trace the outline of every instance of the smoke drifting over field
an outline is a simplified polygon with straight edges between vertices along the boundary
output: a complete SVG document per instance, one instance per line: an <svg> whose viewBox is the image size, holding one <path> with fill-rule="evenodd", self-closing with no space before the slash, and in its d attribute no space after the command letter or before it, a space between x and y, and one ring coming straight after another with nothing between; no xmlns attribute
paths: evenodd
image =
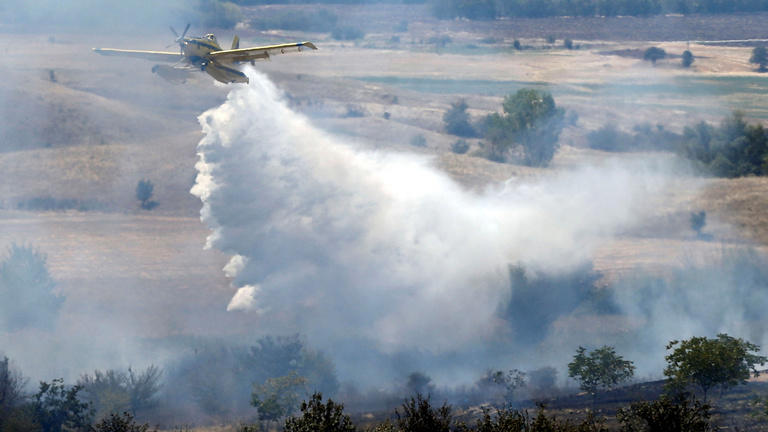
<svg viewBox="0 0 768 432"><path fill-rule="evenodd" d="M452 356L481 369L496 362L492 359L468 359L481 352L494 352L493 356L525 358L519 336L526 328L512 328L499 312L515 293L509 278L509 265L520 265L531 274L567 275L588 263L595 248L640 221L652 210L648 204L668 183L662 168L640 163L609 162L597 167L579 169L531 181L513 181L483 194L469 193L432 166L428 158L405 154L367 151L313 127L309 120L285 106L281 93L263 74L250 71L251 84L231 91L225 104L199 117L206 137L199 144L198 180L192 192L203 200L202 218L212 229L207 244L233 256L225 270L239 289L227 307L233 311L251 311L263 331L304 333L314 343L337 352L352 353L359 347L372 347L376 352L399 358ZM355 359L335 358L342 376L361 367Z"/></svg>

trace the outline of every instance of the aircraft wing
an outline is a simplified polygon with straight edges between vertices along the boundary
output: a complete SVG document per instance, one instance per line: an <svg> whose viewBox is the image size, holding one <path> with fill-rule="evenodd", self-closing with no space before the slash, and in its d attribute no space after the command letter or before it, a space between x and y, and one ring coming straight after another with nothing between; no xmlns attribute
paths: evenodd
<svg viewBox="0 0 768 432"><path fill-rule="evenodd" d="M93 51L99 54L104 55L123 56L139 58L154 61L177 62L183 59L183 57L180 53L176 52L149 51L141 50L132 50L103 48L93 48Z"/></svg>
<svg viewBox="0 0 768 432"><path fill-rule="evenodd" d="M262 59L268 59L271 55L283 54L291 52L299 52L305 49L309 49L316 50L317 48L312 42L298 42L285 44L266 46L226 50L218 51L210 53L211 58L222 63L227 63L244 62Z"/></svg>

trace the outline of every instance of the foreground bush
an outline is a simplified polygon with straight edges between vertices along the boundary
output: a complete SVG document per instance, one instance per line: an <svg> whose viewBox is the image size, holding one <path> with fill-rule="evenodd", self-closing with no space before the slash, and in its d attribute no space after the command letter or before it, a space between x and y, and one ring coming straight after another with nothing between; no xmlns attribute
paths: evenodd
<svg viewBox="0 0 768 432"><path fill-rule="evenodd" d="M714 430L709 422L710 414L710 406L696 401L691 402L686 398L675 401L665 396L655 402L637 402L626 408L620 408L617 413L617 418L622 425L622 431L631 432L654 432L658 431L683 432L706 432Z"/></svg>
<svg viewBox="0 0 768 432"><path fill-rule="evenodd" d="M354 432L356 429L349 416L343 413L344 408L343 404L338 404L329 399L326 404L322 402L322 393L314 393L309 402L302 402L300 409L302 413L301 417L292 417L287 420L284 427L284 432Z"/></svg>

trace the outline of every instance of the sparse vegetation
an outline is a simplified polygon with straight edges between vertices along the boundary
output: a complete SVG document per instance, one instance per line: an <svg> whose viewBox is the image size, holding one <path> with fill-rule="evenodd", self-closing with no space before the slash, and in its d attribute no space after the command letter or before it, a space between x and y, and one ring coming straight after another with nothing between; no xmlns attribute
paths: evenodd
<svg viewBox="0 0 768 432"><path fill-rule="evenodd" d="M121 415L114 413L103 419L92 427L92 432L149 432L149 425L137 423L132 415L129 412L125 412Z"/></svg>
<svg viewBox="0 0 768 432"><path fill-rule="evenodd" d="M152 407L157 402L156 397L161 387L160 380L162 373L160 369L154 366L150 366L140 372L134 372L132 368L128 368L128 373L112 369L104 371L95 370L93 374L85 374L79 379L77 384L83 389L83 399L90 403L95 410L96 418L104 418L108 415L117 415L123 412L130 412L132 415Z"/></svg>
<svg viewBox="0 0 768 432"><path fill-rule="evenodd" d="M613 347L607 345L587 353L586 348L579 346L572 362L568 364L569 377L577 379L580 383L580 388L593 396L593 401L598 391L611 389L631 379L634 375L635 368L632 361L624 360L622 356L618 355Z"/></svg>
<svg viewBox="0 0 768 432"><path fill-rule="evenodd" d="M243 21L243 15L239 6L233 2L218 0L199 0L199 4L197 10L199 14L197 20L198 24L204 27L210 27L228 29L234 28L237 23Z"/></svg>
<svg viewBox="0 0 768 432"><path fill-rule="evenodd" d="M279 29L299 31L318 32L332 32L337 27L338 21L338 15L327 9L318 9L310 12L299 10L265 10L257 16L251 21L251 26L257 29L267 30L272 29Z"/></svg>
<svg viewBox="0 0 768 432"><path fill-rule="evenodd" d="M740 338L735 338L725 334L718 334L716 338L696 337L681 341L673 340L667 346L667 350L674 350L666 356L667 364L664 373L669 379L669 388L674 391L685 391L689 386L694 385L700 387L705 403L710 389L718 387L723 391L729 388L740 384L744 384L751 375L758 376L756 365L764 365L768 360L765 356L753 354L759 352L760 347Z"/></svg>
<svg viewBox="0 0 768 432"><path fill-rule="evenodd" d="M698 212L692 212L690 216L690 223L691 229L697 233L697 237L701 238L703 234L702 235L702 230L706 224L706 212L702 210Z"/></svg>
<svg viewBox="0 0 768 432"><path fill-rule="evenodd" d="M85 430L89 427L93 414L89 404L81 401L78 394L82 388L76 385L68 388L64 385L63 379L54 379L50 383L40 382L39 391L34 395L33 405L35 420L39 425L42 432L61 432L65 430L72 430L76 431Z"/></svg>
<svg viewBox="0 0 768 432"><path fill-rule="evenodd" d="M252 394L251 404L258 409L258 415L260 420L265 421L276 421L295 412L302 395L305 391L305 386L307 382L306 378L300 376L292 371L289 375L267 379L263 384L255 385Z"/></svg>
<svg viewBox="0 0 768 432"><path fill-rule="evenodd" d="M4 357L0 362L0 430L10 430L10 425L7 424L12 415L14 410L21 405L25 398L24 389L26 381L20 372L12 368L8 357Z"/></svg>
<svg viewBox="0 0 768 432"><path fill-rule="evenodd" d="M571 50L574 48L573 41L569 38L565 38L563 44L564 48Z"/></svg>

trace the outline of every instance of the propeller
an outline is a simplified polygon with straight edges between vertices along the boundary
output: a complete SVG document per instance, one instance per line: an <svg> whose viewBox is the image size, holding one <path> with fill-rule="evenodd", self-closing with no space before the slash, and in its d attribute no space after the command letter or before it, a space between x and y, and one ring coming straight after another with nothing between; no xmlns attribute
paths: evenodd
<svg viewBox="0 0 768 432"><path fill-rule="evenodd" d="M172 43L165 48L169 48L175 44L179 44L180 50L180 52L183 56L183 47L182 43L186 34L190 27L191 23L188 23L185 28L181 35L182 36L179 36L175 29L171 26L169 26L170 29L176 38L173 45Z"/></svg>

